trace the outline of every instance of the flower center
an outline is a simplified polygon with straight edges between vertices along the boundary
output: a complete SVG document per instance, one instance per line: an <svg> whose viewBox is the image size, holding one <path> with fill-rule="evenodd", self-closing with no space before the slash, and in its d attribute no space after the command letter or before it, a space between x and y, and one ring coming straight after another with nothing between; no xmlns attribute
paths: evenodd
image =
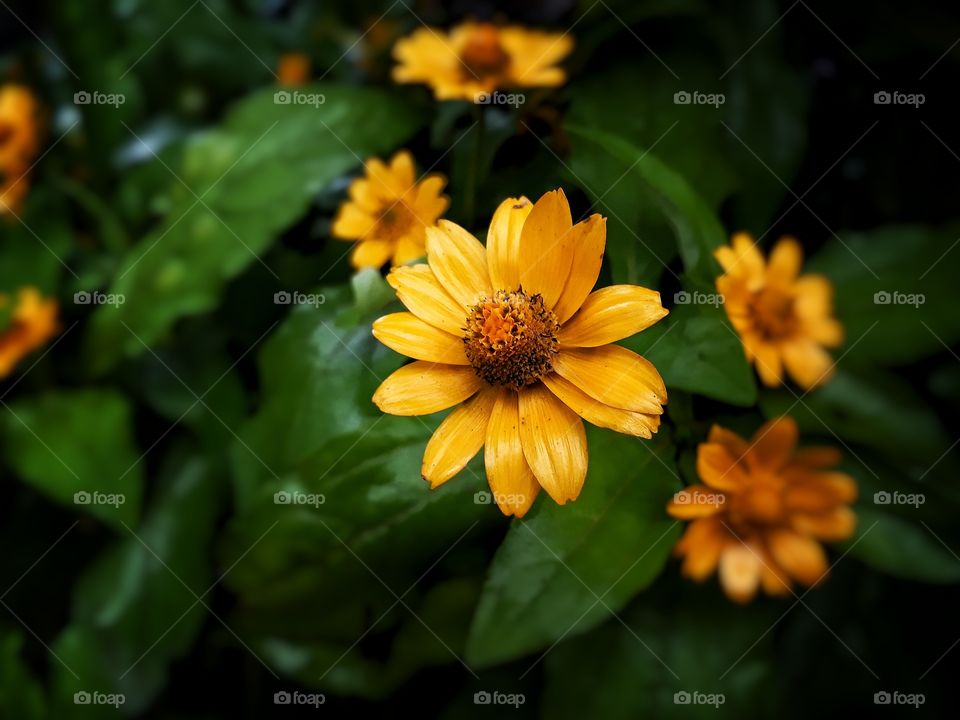
<svg viewBox="0 0 960 720"><path fill-rule="evenodd" d="M0 121L0 147L8 143L13 137L15 133L15 128L9 123Z"/></svg>
<svg viewBox="0 0 960 720"><path fill-rule="evenodd" d="M490 384L518 390L534 383L552 370L552 358L558 351L558 332L560 327L555 315L544 304L540 294L529 295L519 289L513 292L499 291L491 298L486 298L471 308L466 320L464 342L466 355L478 376Z"/></svg>
<svg viewBox="0 0 960 720"><path fill-rule="evenodd" d="M411 212L402 201L393 203L382 210L378 218L377 223L382 234L392 237L395 237L403 234L411 227L413 220L413 216Z"/></svg>
<svg viewBox="0 0 960 720"><path fill-rule="evenodd" d="M791 335L794 331L796 326L796 318L793 297L779 288L773 287L766 287L757 294L753 303L753 313L755 322L758 328L767 338L780 338Z"/></svg>
<svg viewBox="0 0 960 720"><path fill-rule="evenodd" d="M460 54L460 58L472 77L466 78L469 80L482 79L486 77L501 75L509 65L510 57L500 42L498 29L494 25L484 24L476 27L469 36Z"/></svg>

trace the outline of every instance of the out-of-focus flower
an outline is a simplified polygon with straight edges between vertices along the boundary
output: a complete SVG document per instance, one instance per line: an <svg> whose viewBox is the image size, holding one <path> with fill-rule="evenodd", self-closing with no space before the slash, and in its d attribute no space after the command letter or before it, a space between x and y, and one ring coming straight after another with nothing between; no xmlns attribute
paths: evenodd
<svg viewBox="0 0 960 720"><path fill-rule="evenodd" d="M283 86L293 87L305 84L310 80L311 74L311 62L309 57L302 53L286 53L281 56L278 62L277 71L278 83Z"/></svg>
<svg viewBox="0 0 960 720"><path fill-rule="evenodd" d="M26 169L14 168L6 169L0 168L0 216L11 213L18 214L29 191L29 182L26 176Z"/></svg>
<svg viewBox="0 0 960 720"><path fill-rule="evenodd" d="M365 176L352 181L349 190L349 200L342 204L332 226L332 234L339 239L358 242L351 257L352 264L357 268L382 266L390 259L397 266L425 256L425 233L447 209L450 200L441 193L447 181L441 174L430 174L417 182L413 158L408 151L399 151L388 165L376 158L367 161Z"/></svg>
<svg viewBox="0 0 960 720"><path fill-rule="evenodd" d="M465 22L447 33L429 28L421 28L397 42L394 48L394 56L398 63L393 72L394 81L402 83L424 83L430 86L438 100L463 99L473 101L497 89L527 87L553 87L561 85L567 80L564 70L555 66L571 52L574 42L569 35L532 30L517 26L500 27L486 23Z"/></svg>
<svg viewBox="0 0 960 720"><path fill-rule="evenodd" d="M675 548L676 554L683 557L682 573L700 582L719 568L720 583L728 596L736 602L748 602L760 587L771 596L789 593L793 581L810 587L827 574L827 561L820 541L841 541L853 535L857 517L848 506L857 496L856 482L846 474L831 469L842 460L839 451L829 447L797 448L798 432L796 423L789 416L770 421L757 430L750 442L715 424L707 440L697 448L697 473L704 484L691 486L677 493L668 506L668 513L677 519L692 520Z"/></svg>
<svg viewBox="0 0 960 720"><path fill-rule="evenodd" d="M740 233L733 235L731 246L719 247L714 254L726 273L717 278L718 292L723 296L727 314L741 338L748 360L753 363L764 385L774 387L783 383L785 373L804 389L810 389L827 381L833 374L833 360L824 347L836 347L843 343L843 327L833 316L833 287L826 277L814 274L800 275L803 258L801 245L792 237L781 238L766 261L748 234Z"/></svg>
<svg viewBox="0 0 960 720"><path fill-rule="evenodd" d="M29 184L25 176L39 151L42 132L38 103L32 93L26 88L19 85L9 84L0 87L0 215L18 212L29 189Z"/></svg>
<svg viewBox="0 0 960 720"><path fill-rule="evenodd" d="M613 343L648 328L667 314L656 291L628 285L610 286L591 293L599 274L606 241L606 220L596 214L574 226L565 193L559 190L546 193L535 205L525 198L507 198L493 215L485 248L471 233L446 220L427 230L427 264L395 268L387 278L409 311L388 315L374 322L373 333L385 345L416 360L387 377L373 397L380 410L395 415L427 415L458 405L439 426L426 447L421 473L433 489L457 475L483 447L487 478L494 499L504 514L521 517L528 511L541 487L560 505L579 496L588 467L587 443L581 417L596 425L647 439L658 429L667 394L659 373L647 359Z"/></svg>
<svg viewBox="0 0 960 720"><path fill-rule="evenodd" d="M16 303L11 314L9 327L0 331L0 378L8 376L20 360L49 341L59 331L57 302L52 299L45 299L35 287L25 287L18 292ZM0 308L6 306L11 300L5 296L0 295Z"/></svg>

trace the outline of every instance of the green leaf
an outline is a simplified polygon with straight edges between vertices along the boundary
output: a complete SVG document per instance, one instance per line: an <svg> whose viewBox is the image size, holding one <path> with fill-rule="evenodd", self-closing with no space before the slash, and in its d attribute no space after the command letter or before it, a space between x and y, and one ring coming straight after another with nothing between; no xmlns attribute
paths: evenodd
<svg viewBox="0 0 960 720"><path fill-rule="evenodd" d="M22 479L55 501L94 516L120 531L123 523L134 525L139 518L143 486L143 469L132 433L131 409L125 397L110 389L85 389L50 392L38 397L18 400L9 404L0 426L7 459Z"/></svg>
<svg viewBox="0 0 960 720"><path fill-rule="evenodd" d="M856 535L845 544L851 555L878 570L906 579L939 584L960 583L960 559L940 541L931 529L910 521L902 517L873 507L859 506L855 509L859 518Z"/></svg>
<svg viewBox="0 0 960 720"><path fill-rule="evenodd" d="M21 652L23 644L23 636L21 632L0 627L0 667L4 668L0 676L0 716L20 720L43 720L46 716L46 702L43 688L21 659Z"/></svg>
<svg viewBox="0 0 960 720"><path fill-rule="evenodd" d="M213 582L210 551L222 490L222 478L212 474L205 460L176 453L161 472L159 486L163 489L139 528L124 531L125 536L96 560L75 586L72 621L54 644L54 651L79 678L58 663L54 668L55 699L61 704L60 715L73 717L73 693L80 691L125 694L124 711L129 714L140 714L165 685L168 664L188 652L209 611L197 599L197 595L209 606L212 598L206 594Z"/></svg>
<svg viewBox="0 0 960 720"><path fill-rule="evenodd" d="M590 466L583 490L577 501L562 507L542 497L525 519L514 522L494 558L470 631L466 659L471 666L489 666L539 650L570 634L583 633L623 607L629 599L649 585L660 571L680 531L680 525L666 515L665 505L679 486L669 443L662 439L652 443L593 428L588 429Z"/></svg>
<svg viewBox="0 0 960 720"><path fill-rule="evenodd" d="M638 193L637 186L651 194L651 198L672 229L687 272L699 280L712 280L719 268L712 256L714 249L726 242L726 233L709 206L681 175L658 159L653 152L645 152L621 138L588 128L568 124L566 128L575 141L572 166L575 173L583 178L585 191L599 201L601 212L606 205L601 189L605 186L598 182L602 173L604 177L618 177L626 173L631 174L622 180L631 190L630 196L635 198ZM617 269L618 256L622 255L619 245L624 239L607 238L615 279L630 267ZM649 248L647 262L666 262L670 258L657 258L656 248ZM610 157L615 159L619 172L611 171ZM628 246L632 245L634 238L626 240ZM602 168L602 172L592 172L593 168Z"/></svg>
<svg viewBox="0 0 960 720"><path fill-rule="evenodd" d="M105 371L123 355L135 355L156 342L181 317L207 312L215 307L225 284L253 263L267 250L279 233L304 214L312 198L337 177L360 164L366 157L387 153L412 134L421 122L398 96L381 90L318 84L297 91L326 99L320 105L275 103L273 87L249 97L232 110L221 127L197 137L187 146L181 168L176 169L172 206L163 225L132 248L121 264L110 292L124 295L127 301L118 308L103 307L95 315L85 344L95 370ZM270 303L270 296L258 300Z"/></svg>
<svg viewBox="0 0 960 720"><path fill-rule="evenodd" d="M613 720L641 718L734 718L771 716L777 706L775 667L769 626L778 618L771 607L744 610L717 596L698 589L685 591L682 597L660 597L656 604L635 605L624 617L625 626L613 620L590 634L564 642L546 656L547 681L543 715L555 719L597 717ZM705 695L723 694L722 704L682 703L680 693ZM603 692L597 692L597 678L603 678ZM591 672L582 672L587 658Z"/></svg>
<svg viewBox="0 0 960 720"><path fill-rule="evenodd" d="M845 325L849 350L843 362L867 366L907 364L946 350L960 342L960 314L949 310L954 305L956 288L956 260L951 261L952 246L960 235L960 226L952 225L939 228L907 225L886 227L863 233L843 233L831 240L809 264L808 270L826 274L834 283L838 316Z"/></svg>

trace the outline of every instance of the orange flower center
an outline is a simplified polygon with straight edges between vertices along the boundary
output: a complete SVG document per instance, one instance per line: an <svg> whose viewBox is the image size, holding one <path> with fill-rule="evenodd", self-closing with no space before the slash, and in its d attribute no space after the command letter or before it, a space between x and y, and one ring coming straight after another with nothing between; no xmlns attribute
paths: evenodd
<svg viewBox="0 0 960 720"><path fill-rule="evenodd" d="M784 499L784 484L781 478L773 474L753 473L750 477L750 484L741 492L728 495L730 521L739 532L758 526L783 524L787 514Z"/></svg>
<svg viewBox="0 0 960 720"><path fill-rule="evenodd" d="M15 129L13 125L8 122L0 121L0 147L6 144L15 136Z"/></svg>
<svg viewBox="0 0 960 720"><path fill-rule="evenodd" d="M534 383L552 370L552 358L558 351L558 338L559 324L553 312L546 308L540 295L529 295L519 289L513 292L499 291L491 298L486 298L471 308L466 320L464 342L466 355L478 376L490 384L518 390Z"/></svg>
<svg viewBox="0 0 960 720"><path fill-rule="evenodd" d="M410 229L414 222L415 218L413 214L403 201L399 201L393 203L382 210L379 215L377 222L380 235L384 235L395 238L406 233Z"/></svg>
<svg viewBox="0 0 960 720"><path fill-rule="evenodd" d="M499 32L495 26L488 24L484 24L476 27L469 36L460 54L460 58L469 73L468 80L475 80L503 74L510 63L510 57L501 44Z"/></svg>
<svg viewBox="0 0 960 720"><path fill-rule="evenodd" d="M765 337L772 338L784 338L794 333L796 326L796 319L793 296L781 288L768 286L759 291L753 299L753 315L756 326Z"/></svg>

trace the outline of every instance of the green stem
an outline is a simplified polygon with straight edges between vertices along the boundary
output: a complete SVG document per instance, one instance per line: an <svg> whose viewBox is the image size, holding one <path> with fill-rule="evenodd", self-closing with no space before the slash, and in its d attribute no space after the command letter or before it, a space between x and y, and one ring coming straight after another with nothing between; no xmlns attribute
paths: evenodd
<svg viewBox="0 0 960 720"><path fill-rule="evenodd" d="M473 227L476 209L476 200L478 180L482 158L482 151L483 137L485 130L485 117L483 105L476 104L473 106L474 124L471 130L474 134L471 160L467 177L467 185L465 195L465 217L468 227Z"/></svg>

